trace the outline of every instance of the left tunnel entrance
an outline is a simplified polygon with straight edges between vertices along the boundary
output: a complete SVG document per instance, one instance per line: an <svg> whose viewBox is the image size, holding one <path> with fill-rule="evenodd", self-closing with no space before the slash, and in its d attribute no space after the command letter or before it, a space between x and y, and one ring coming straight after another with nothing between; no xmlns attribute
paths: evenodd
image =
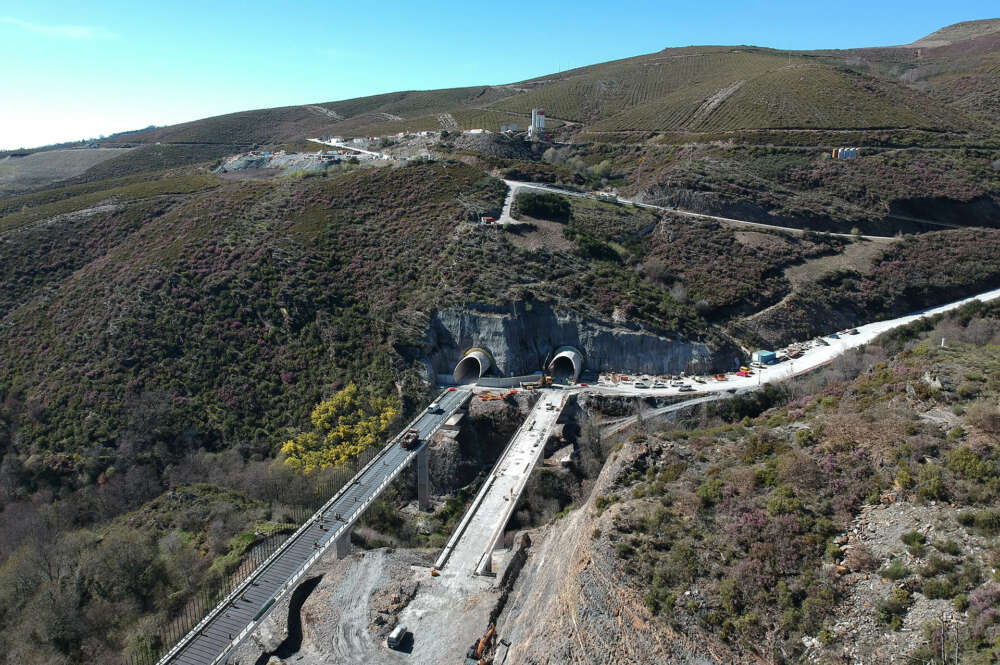
<svg viewBox="0 0 1000 665"><path fill-rule="evenodd" d="M453 374L453 378L456 384L462 385L475 382L490 371L494 365L492 357L487 350L479 348L474 348L467 351L463 357L455 367Z"/></svg>

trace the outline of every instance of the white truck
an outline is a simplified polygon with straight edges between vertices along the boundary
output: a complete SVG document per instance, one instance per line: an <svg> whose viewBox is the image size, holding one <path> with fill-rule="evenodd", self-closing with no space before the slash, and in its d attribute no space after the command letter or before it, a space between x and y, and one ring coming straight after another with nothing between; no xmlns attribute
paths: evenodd
<svg viewBox="0 0 1000 665"><path fill-rule="evenodd" d="M398 624L386 638L386 644L391 649L397 649L402 643L407 633L406 625Z"/></svg>

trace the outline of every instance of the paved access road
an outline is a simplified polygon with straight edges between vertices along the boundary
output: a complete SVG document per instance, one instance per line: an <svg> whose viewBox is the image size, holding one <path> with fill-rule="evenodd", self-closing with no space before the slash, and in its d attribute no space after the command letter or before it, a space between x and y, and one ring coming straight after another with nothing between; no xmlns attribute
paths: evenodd
<svg viewBox="0 0 1000 665"><path fill-rule="evenodd" d="M267 561L165 656L160 661L160 665L209 665L222 661L227 653L254 630L280 596L292 590L321 555L340 538L349 537L351 527L381 492L417 455L417 449L402 449L397 436L339 492L311 518ZM443 391L437 400L441 408L439 413L422 412L406 427L418 429L423 446L451 414L463 406L471 395L470 389L460 389Z"/></svg>

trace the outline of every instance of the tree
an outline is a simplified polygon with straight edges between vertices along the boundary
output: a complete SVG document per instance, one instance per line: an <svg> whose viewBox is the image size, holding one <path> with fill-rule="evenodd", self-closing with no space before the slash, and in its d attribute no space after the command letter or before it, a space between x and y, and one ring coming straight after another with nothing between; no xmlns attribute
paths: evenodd
<svg viewBox="0 0 1000 665"><path fill-rule="evenodd" d="M307 473L320 469L343 464L357 456L365 449L377 443L399 413L398 401L389 397L378 397L361 391L353 382L330 398L317 405L311 415L312 430L300 434L282 445L282 452L286 457L285 463L297 470Z"/></svg>

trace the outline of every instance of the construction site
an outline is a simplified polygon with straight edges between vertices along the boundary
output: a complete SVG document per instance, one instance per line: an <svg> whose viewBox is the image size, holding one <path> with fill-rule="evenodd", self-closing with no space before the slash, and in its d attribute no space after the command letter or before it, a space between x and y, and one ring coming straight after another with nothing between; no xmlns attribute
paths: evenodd
<svg viewBox="0 0 1000 665"><path fill-rule="evenodd" d="M473 665L538 662L552 634L566 634L565 620L575 615L554 592L572 566L587 565L594 529L595 488L608 484L621 463L614 454L620 436L641 421L690 414L706 403L757 390L763 384L785 380L809 371L895 327L965 304L962 300L933 310L837 332L775 351L757 350L748 364L727 372L656 374L611 371L602 363L591 369L584 351L576 346L553 344L538 372L512 376L500 371L511 359L483 345L467 348L441 379L448 387L268 560L170 651L160 663L383 663L463 663ZM408 547L403 532L431 533L430 518L458 493L467 498L443 546ZM365 512L391 487L397 501L410 499L393 524L365 519ZM578 645L562 641L557 662L565 661L569 651L598 649L575 627ZM641 604L640 599L613 595L622 604L603 618L628 615ZM652 639L636 624L626 631L637 644ZM578 584L603 584L600 578L575 569ZM977 296L986 301L1000 296L1000 290Z"/></svg>

